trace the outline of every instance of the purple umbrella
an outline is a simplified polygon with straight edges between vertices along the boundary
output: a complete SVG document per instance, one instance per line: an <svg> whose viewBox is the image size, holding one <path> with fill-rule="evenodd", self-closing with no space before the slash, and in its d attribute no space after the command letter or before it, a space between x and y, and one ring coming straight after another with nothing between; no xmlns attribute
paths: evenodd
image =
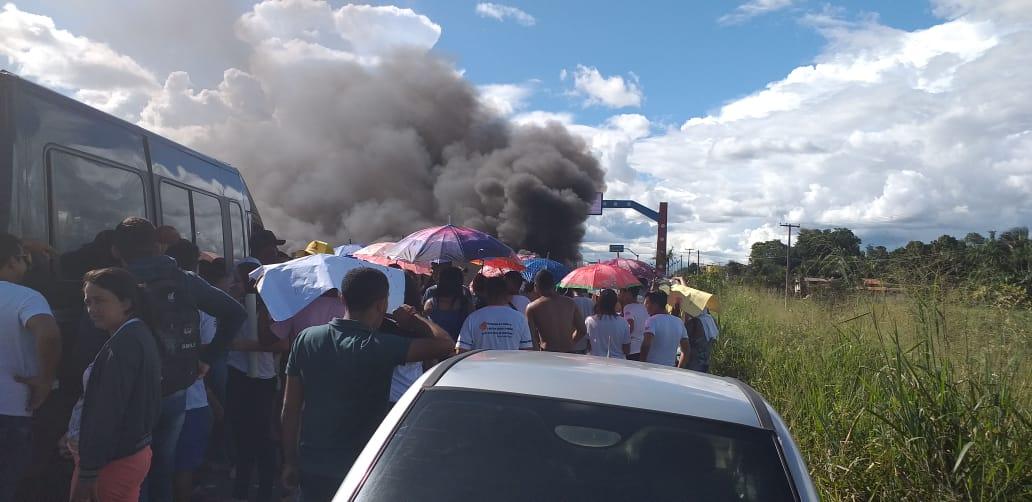
<svg viewBox="0 0 1032 502"><path fill-rule="evenodd" d="M448 262L465 262L481 259L512 257L516 261L516 256L512 249L488 234L471 228L447 225L443 226L427 228L411 234L395 244L385 253L390 258L417 263Z"/></svg>
<svg viewBox="0 0 1032 502"><path fill-rule="evenodd" d="M630 272L639 279L650 280L657 278L657 274L655 268L651 265L642 261L638 260L622 258L607 260L599 262L626 270Z"/></svg>

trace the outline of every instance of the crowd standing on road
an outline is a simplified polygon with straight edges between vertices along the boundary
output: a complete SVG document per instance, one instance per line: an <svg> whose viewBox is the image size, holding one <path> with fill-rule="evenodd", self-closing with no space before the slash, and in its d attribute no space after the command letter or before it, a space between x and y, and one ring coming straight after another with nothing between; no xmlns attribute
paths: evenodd
<svg viewBox="0 0 1032 502"><path fill-rule="evenodd" d="M718 325L706 309L694 317L669 308L665 292L640 288L589 292L558 289L558 278L543 269L527 282L517 270L492 278L477 273L467 287L462 267L435 262L430 278L405 271L405 306L388 312L389 283L386 274L370 266L352 269L337 288L326 292L286 320L273 321L250 274L257 268L288 260L280 248L287 243L268 230L255 231L249 239L251 256L234 260L204 253L171 226L156 227L143 218L127 218L80 249L60 257L62 270L79 274L83 306L77 321L59 326L44 294L23 284L35 258L50 259L47 247L0 233L0 466L0 502L23 500L122 501L271 500L298 495L305 501L329 501L363 447L400 396L433 364L469 350L538 350L632 360L705 371ZM297 256L333 251L327 244L315 241Z"/></svg>

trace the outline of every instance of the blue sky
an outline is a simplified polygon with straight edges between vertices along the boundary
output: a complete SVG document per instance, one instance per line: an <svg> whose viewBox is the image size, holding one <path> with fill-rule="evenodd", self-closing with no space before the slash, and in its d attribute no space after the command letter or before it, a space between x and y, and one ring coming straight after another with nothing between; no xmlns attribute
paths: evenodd
<svg viewBox="0 0 1032 502"><path fill-rule="evenodd" d="M603 75L637 74L646 97L638 112L657 122L678 125L690 117L702 115L732 99L746 95L783 76L797 66L811 63L824 46L825 39L812 28L799 23L799 15L809 9L823 9L824 2L805 2L735 24L722 24L718 20L739 5L729 1L607 2L581 1L502 2L528 12L537 22L532 26L480 17L474 11L477 2L417 2L405 3L445 27L436 49L454 58L472 82L479 84L541 80L540 91L530 100L530 108L575 112L577 119L590 123L603 121L612 110L582 107L579 100L563 94L568 86L559 80L559 71L581 64L598 68ZM926 2L882 0L835 2L847 17L875 13L885 25L907 30L928 27L938 22Z"/></svg>

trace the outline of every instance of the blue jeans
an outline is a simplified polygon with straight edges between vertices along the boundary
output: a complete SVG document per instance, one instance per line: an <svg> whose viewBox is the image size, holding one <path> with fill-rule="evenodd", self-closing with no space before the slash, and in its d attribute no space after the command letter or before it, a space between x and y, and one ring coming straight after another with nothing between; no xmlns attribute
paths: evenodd
<svg viewBox="0 0 1032 502"><path fill-rule="evenodd" d="M140 495L140 502L171 502L173 498L173 490L172 483L174 474L176 449L185 418L186 390L184 389L162 398L161 409L161 414L152 434L152 458L150 470L141 488Z"/></svg>
<svg viewBox="0 0 1032 502"><path fill-rule="evenodd" d="M0 415L0 502L13 502L18 485L22 475L30 460L31 442L32 417Z"/></svg>

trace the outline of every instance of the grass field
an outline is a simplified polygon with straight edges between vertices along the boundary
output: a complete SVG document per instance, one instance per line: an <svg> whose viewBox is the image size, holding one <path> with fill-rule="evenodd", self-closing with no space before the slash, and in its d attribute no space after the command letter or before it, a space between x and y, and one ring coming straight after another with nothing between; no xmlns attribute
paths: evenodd
<svg viewBox="0 0 1032 502"><path fill-rule="evenodd" d="M1032 363L1029 358L1032 341L1032 312L1025 310L986 310L928 298L858 296L837 302L792 300L786 310L781 296L740 286L718 286L722 309L719 319L722 330L713 353L713 373L738 377L758 389L782 415L799 443L823 500L1032 500Z"/></svg>

